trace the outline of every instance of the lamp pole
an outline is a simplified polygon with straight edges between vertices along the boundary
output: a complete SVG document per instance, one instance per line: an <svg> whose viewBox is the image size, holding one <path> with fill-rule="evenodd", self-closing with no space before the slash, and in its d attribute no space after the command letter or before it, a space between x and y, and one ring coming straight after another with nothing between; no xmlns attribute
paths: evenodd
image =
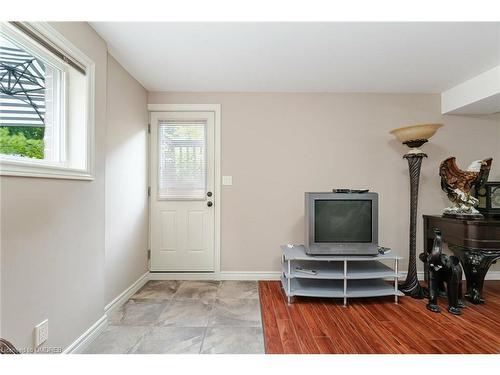
<svg viewBox="0 0 500 375"><path fill-rule="evenodd" d="M416 264L416 231L417 219L418 197L419 181L422 159L428 156L419 150L416 152L411 152L404 155L403 158L407 159L409 168L410 186L410 223L409 246L409 259L407 275L406 279L403 283L399 285L399 290L405 294L414 298L420 299L424 298L424 290L420 285L418 280Z"/></svg>
<svg viewBox="0 0 500 375"><path fill-rule="evenodd" d="M424 298L424 290L420 285L418 280L416 264L416 238L418 195L419 181L422 159L428 156L418 148L428 141L443 124L427 124L413 125L395 129L390 132L401 142L410 148L409 152L402 157L408 160L410 183L410 218L409 251L409 258L407 276L405 281L399 285L399 290L406 295L419 299Z"/></svg>

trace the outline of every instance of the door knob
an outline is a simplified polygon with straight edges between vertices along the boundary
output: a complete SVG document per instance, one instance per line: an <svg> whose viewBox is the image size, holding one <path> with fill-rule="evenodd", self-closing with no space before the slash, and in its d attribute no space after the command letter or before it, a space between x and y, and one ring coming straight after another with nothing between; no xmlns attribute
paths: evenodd
<svg viewBox="0 0 500 375"><path fill-rule="evenodd" d="M214 204L210 201L208 201L207 204L208 207L210 207Z"/></svg>
<svg viewBox="0 0 500 375"><path fill-rule="evenodd" d="M208 191L207 194L208 197L211 197L212 196L212 192L210 191Z"/></svg>

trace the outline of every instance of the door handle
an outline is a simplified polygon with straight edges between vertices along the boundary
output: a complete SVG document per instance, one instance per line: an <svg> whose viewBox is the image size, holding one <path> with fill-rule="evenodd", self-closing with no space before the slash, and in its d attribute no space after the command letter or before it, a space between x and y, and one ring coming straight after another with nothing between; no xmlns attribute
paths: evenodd
<svg viewBox="0 0 500 375"><path fill-rule="evenodd" d="M210 191L208 191L207 194L208 197L211 197L212 196L212 192Z"/></svg>
<svg viewBox="0 0 500 375"><path fill-rule="evenodd" d="M207 204L208 207L210 207L214 204L210 201L208 201Z"/></svg>

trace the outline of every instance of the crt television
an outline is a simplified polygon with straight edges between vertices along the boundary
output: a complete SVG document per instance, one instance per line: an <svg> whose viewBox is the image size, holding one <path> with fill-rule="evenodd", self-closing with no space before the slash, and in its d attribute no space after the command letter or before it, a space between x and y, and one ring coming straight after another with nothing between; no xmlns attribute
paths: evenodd
<svg viewBox="0 0 500 375"><path fill-rule="evenodd" d="M364 193L321 193L307 192L305 196L305 219L306 225L305 244L306 252L311 255L376 255L378 251L378 194L370 192Z"/></svg>

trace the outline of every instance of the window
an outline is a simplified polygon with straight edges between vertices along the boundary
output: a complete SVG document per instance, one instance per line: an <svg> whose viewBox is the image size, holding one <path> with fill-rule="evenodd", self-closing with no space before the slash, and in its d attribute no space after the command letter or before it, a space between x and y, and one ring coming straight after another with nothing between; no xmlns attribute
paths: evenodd
<svg viewBox="0 0 500 375"><path fill-rule="evenodd" d="M1 23L0 42L0 169L1 175L12 175L61 178L92 179L93 113L93 87L94 63L49 26L39 23L31 24L17 23Z"/></svg>
<svg viewBox="0 0 500 375"><path fill-rule="evenodd" d="M158 194L160 199L205 199L206 185L206 123L197 123L161 122L159 126L158 140L159 144L159 164Z"/></svg>
<svg viewBox="0 0 500 375"><path fill-rule="evenodd" d="M24 48L3 35L0 35L0 57L1 61L0 70L0 152L5 155L45 160L55 162L61 162L60 148L61 136L57 130L61 130L62 85L63 71L40 58L34 56Z"/></svg>

